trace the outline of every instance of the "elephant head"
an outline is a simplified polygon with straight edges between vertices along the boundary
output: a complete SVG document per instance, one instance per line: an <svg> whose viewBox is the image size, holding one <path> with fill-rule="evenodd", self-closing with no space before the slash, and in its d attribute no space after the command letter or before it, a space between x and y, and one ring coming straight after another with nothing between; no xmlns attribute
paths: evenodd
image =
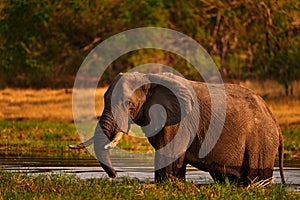
<svg viewBox="0 0 300 200"><path fill-rule="evenodd" d="M195 103L194 95L187 80L178 76L169 73L157 74L144 74L136 72L130 73L119 74L112 82L104 96L104 103L105 107L95 131L94 138L94 147L97 158L109 177L115 177L116 173L112 166L108 149L116 144L121 138L123 133L127 133L131 123L135 123L141 126L147 137L151 137L161 130L164 126L173 125L179 122L192 110Z"/></svg>

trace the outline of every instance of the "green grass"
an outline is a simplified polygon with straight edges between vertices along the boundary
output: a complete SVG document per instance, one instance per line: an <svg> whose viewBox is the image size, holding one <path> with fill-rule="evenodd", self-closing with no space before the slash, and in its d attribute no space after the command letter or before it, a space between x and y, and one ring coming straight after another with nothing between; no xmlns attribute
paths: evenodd
<svg viewBox="0 0 300 200"><path fill-rule="evenodd" d="M88 151L84 149L78 150L72 150L68 148L68 145L81 142L78 135L74 124L63 122L44 121L26 120L17 121L11 120L0 120L0 156L5 157L14 156L21 157L32 156L39 157L43 156L50 157L79 158L90 158L92 157ZM137 151L145 153L154 151L153 147L148 142L146 138L139 138L134 136L124 135L118 146L122 149L132 152L137 152ZM140 131L139 129L132 131Z"/></svg>
<svg viewBox="0 0 300 200"><path fill-rule="evenodd" d="M294 126L285 126L287 127L282 127L282 132L284 139L285 158L287 160L299 160L300 158L300 127Z"/></svg>
<svg viewBox="0 0 300 200"><path fill-rule="evenodd" d="M145 181L140 181L136 179L120 179L116 180L102 179L95 179L83 181L73 176L61 175L40 175L36 176L13 173L0 172L0 199L243 199L300 199L300 194L291 191L282 185L271 185L264 187L259 187L255 184L248 187L242 187L238 185L225 183L225 184L214 183L206 185L196 185L192 183L178 180L167 181L163 183L155 184Z"/></svg>
<svg viewBox="0 0 300 200"><path fill-rule="evenodd" d="M39 121L30 120L20 121L2 120L4 121L0 121L0 156L4 157L13 156L23 157L28 156L67 157L91 157L87 150L70 150L68 147L69 144L76 143L80 142L74 125L70 123L57 122Z"/></svg>
<svg viewBox="0 0 300 200"><path fill-rule="evenodd" d="M78 150L70 150L68 147L69 144L77 143L81 142L79 138L74 124L65 122L36 121L32 120L17 121L9 120L0 120L0 156L6 157L9 156L19 156L17 157L32 156L63 157L67 158L70 157L91 158L90 154L86 149ZM288 160L300 159L300 127L296 126L283 126L282 129L285 147L285 159ZM152 152L154 151L152 147L148 142L146 138L138 138L141 137L138 129L134 131L135 136L125 135L118 146L123 149L133 152Z"/></svg>
<svg viewBox="0 0 300 200"><path fill-rule="evenodd" d="M88 151L84 149L80 150L70 150L68 147L69 144L77 143L81 142L78 137L75 126L71 123L27 120L22 121L4 120L0 120L0 156L6 157L9 156L19 156L17 157L32 156L63 157L67 158L69 157L92 158ZM284 139L285 149L285 159L288 160L300 159L300 128L297 126L283 126L282 131ZM153 152L153 149L146 138L139 138L139 133L134 133L138 137L125 135L118 146L123 149L133 152L137 151L145 153L146 152ZM132 131L139 132L134 130Z"/></svg>

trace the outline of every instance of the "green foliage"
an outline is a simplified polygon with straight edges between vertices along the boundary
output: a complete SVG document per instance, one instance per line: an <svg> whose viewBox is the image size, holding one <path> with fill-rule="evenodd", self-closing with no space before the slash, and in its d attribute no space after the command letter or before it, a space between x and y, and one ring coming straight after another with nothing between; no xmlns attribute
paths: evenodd
<svg viewBox="0 0 300 200"><path fill-rule="evenodd" d="M0 172L0 177L2 181L0 183L0 198L3 199L244 199L299 199L299 193L293 192L282 185L272 185L265 187L258 187L255 185L245 188L238 185L222 184L215 183L211 184L198 186L190 182L186 182L178 180L171 180L158 184L154 184L147 181L140 181L136 179L129 179L125 178L116 180L102 179L95 179L82 181L73 176L57 175L36 175L34 176L14 173Z"/></svg>
<svg viewBox="0 0 300 200"><path fill-rule="evenodd" d="M87 1L76 0L50 1L30 1L16 0L16 1L0 1L0 87L10 86L21 87L39 87L72 86L77 71L86 55L100 42L115 34L133 28L150 26L171 28L186 34L200 43L214 59L225 78L239 78L258 77L262 79L273 79L290 88L292 80L299 80L299 69L300 29L299 16L300 4L298 0L282 1L256 1L248 0L244 1L190 0L151 1L147 0L115 1L104 0L100 1L91 0ZM150 50L142 50L127 54L116 60L105 74L105 81L101 84L107 84L119 71L126 71L139 64L144 64L149 61L162 63L173 67L178 70L188 78L199 79L197 72L187 62L175 55L165 52Z"/></svg>
<svg viewBox="0 0 300 200"><path fill-rule="evenodd" d="M288 88L292 86L292 82L300 79L300 70L299 66L300 56L300 39L299 35L300 31L300 24L298 20L300 15L294 12L300 9L300 5L299 1L292 1L287 4L282 3L274 4L263 4L263 8L266 12L262 21L264 25L261 36L260 42L265 44L263 45L259 45L255 54L254 66L257 74L261 79L265 79L265 77L271 78L284 85L286 90L286 95L293 95L293 90Z"/></svg>
<svg viewBox="0 0 300 200"><path fill-rule="evenodd" d="M300 142L299 144L300 136L300 128L295 126L296 127L289 127L283 128L282 132L284 140L285 158L286 160L290 160L299 159L300 155Z"/></svg>

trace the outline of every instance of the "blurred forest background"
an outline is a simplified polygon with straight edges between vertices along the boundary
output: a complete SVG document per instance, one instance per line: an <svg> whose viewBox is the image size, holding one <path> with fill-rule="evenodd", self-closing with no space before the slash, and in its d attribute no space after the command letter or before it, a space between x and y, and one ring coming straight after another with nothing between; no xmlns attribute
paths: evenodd
<svg viewBox="0 0 300 200"><path fill-rule="evenodd" d="M95 46L114 34L133 28L152 26L169 28L183 33L191 37L201 44L213 58L225 80L238 80L255 79L263 81L268 80L273 80L284 86L286 95L293 95L292 83L300 79L300 0L246 0L242 1L236 0L176 0L158 1L134 0L127 1L93 0L88 1L74 0L53 0L9 1L1 0L0 8L0 88L10 87L51 88L72 87L78 69L86 56ZM101 84L108 84L117 73L126 71L135 66L151 62L164 64L172 66L186 77L192 79L197 79L197 73L186 61L175 55L162 51L150 49L145 49L123 55L110 66Z"/></svg>

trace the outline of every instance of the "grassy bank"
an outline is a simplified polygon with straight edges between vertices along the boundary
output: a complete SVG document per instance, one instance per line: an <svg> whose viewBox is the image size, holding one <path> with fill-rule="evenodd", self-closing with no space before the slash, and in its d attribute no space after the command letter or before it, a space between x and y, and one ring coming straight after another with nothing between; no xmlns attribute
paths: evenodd
<svg viewBox="0 0 300 200"><path fill-rule="evenodd" d="M0 120L0 156L5 157L18 157L35 156L40 157L45 156L50 157L79 158L91 158L90 154L86 149L76 150L72 150L68 148L68 145L81 142L78 135L74 124L65 122L42 121L30 120L23 120L19 121L11 120ZM145 153L155 151L145 138L139 138L125 134L118 146L123 149L129 151L134 152L136 151Z"/></svg>
<svg viewBox="0 0 300 200"><path fill-rule="evenodd" d="M40 156L63 157L68 158L72 157L89 158L92 157L86 149L79 150L72 150L68 148L69 144L77 143L81 142L78 137L74 124L65 122L38 121L32 120L17 121L11 120L0 120L0 140L2 141L0 144L0 156L16 156L20 157L29 156ZM300 159L300 128L296 126L287 126L283 128L282 126L285 146L285 159L288 160ZM133 152L150 152L154 150L145 138L139 138L132 136L124 135L118 146L125 150Z"/></svg>
<svg viewBox="0 0 300 200"><path fill-rule="evenodd" d="M89 156L86 150L70 151L67 145L79 142L75 129L74 125L69 123L55 122L35 121L31 120L19 121L3 120L5 121L0 121L0 136L1 140L0 149L0 156L6 157L11 156L16 156L21 157L32 156L71 157L85 156Z"/></svg>
<svg viewBox="0 0 300 200"><path fill-rule="evenodd" d="M300 193L291 192L288 188L281 185L270 185L265 187L261 187L257 184L253 184L247 187L243 187L232 184L222 184L216 183L198 186L190 182L185 182L174 180L159 184L155 184L145 181L141 181L134 179L121 179L117 180L101 179L95 179L86 181L82 181L72 176L49 175L31 176L21 174L0 172L0 199L176 199L239 199L243 200L248 199L300 199Z"/></svg>
<svg viewBox="0 0 300 200"><path fill-rule="evenodd" d="M208 185L197 186L189 182L177 181L167 182L163 184L157 184L131 179L120 179L112 181L105 179L82 181L72 176L45 175L37 176L32 176L16 173L7 173L0 170L0 199L114 199L170 199L175 198L186 199L300 199L299 194L293 193L281 185L272 185L262 188L254 184L247 188L234 185L213 183ZM76 129L72 120L72 96L69 90L25 90L5 89L0 92L0 157L21 157L34 156L39 157L88 158L92 157L87 150L70 150L67 145L80 142ZM300 160L300 104L299 97L288 97L268 96L266 100L279 123L283 132L285 147L285 160ZM134 152L148 152L153 150L146 139L130 136L124 136L119 144L119 148ZM102 100L105 89L99 89L96 96L98 104L96 109L98 116L103 108ZM133 129L134 135L139 135L139 129ZM264 95L267 90L262 90L260 95ZM268 91L267 93L274 94Z"/></svg>

